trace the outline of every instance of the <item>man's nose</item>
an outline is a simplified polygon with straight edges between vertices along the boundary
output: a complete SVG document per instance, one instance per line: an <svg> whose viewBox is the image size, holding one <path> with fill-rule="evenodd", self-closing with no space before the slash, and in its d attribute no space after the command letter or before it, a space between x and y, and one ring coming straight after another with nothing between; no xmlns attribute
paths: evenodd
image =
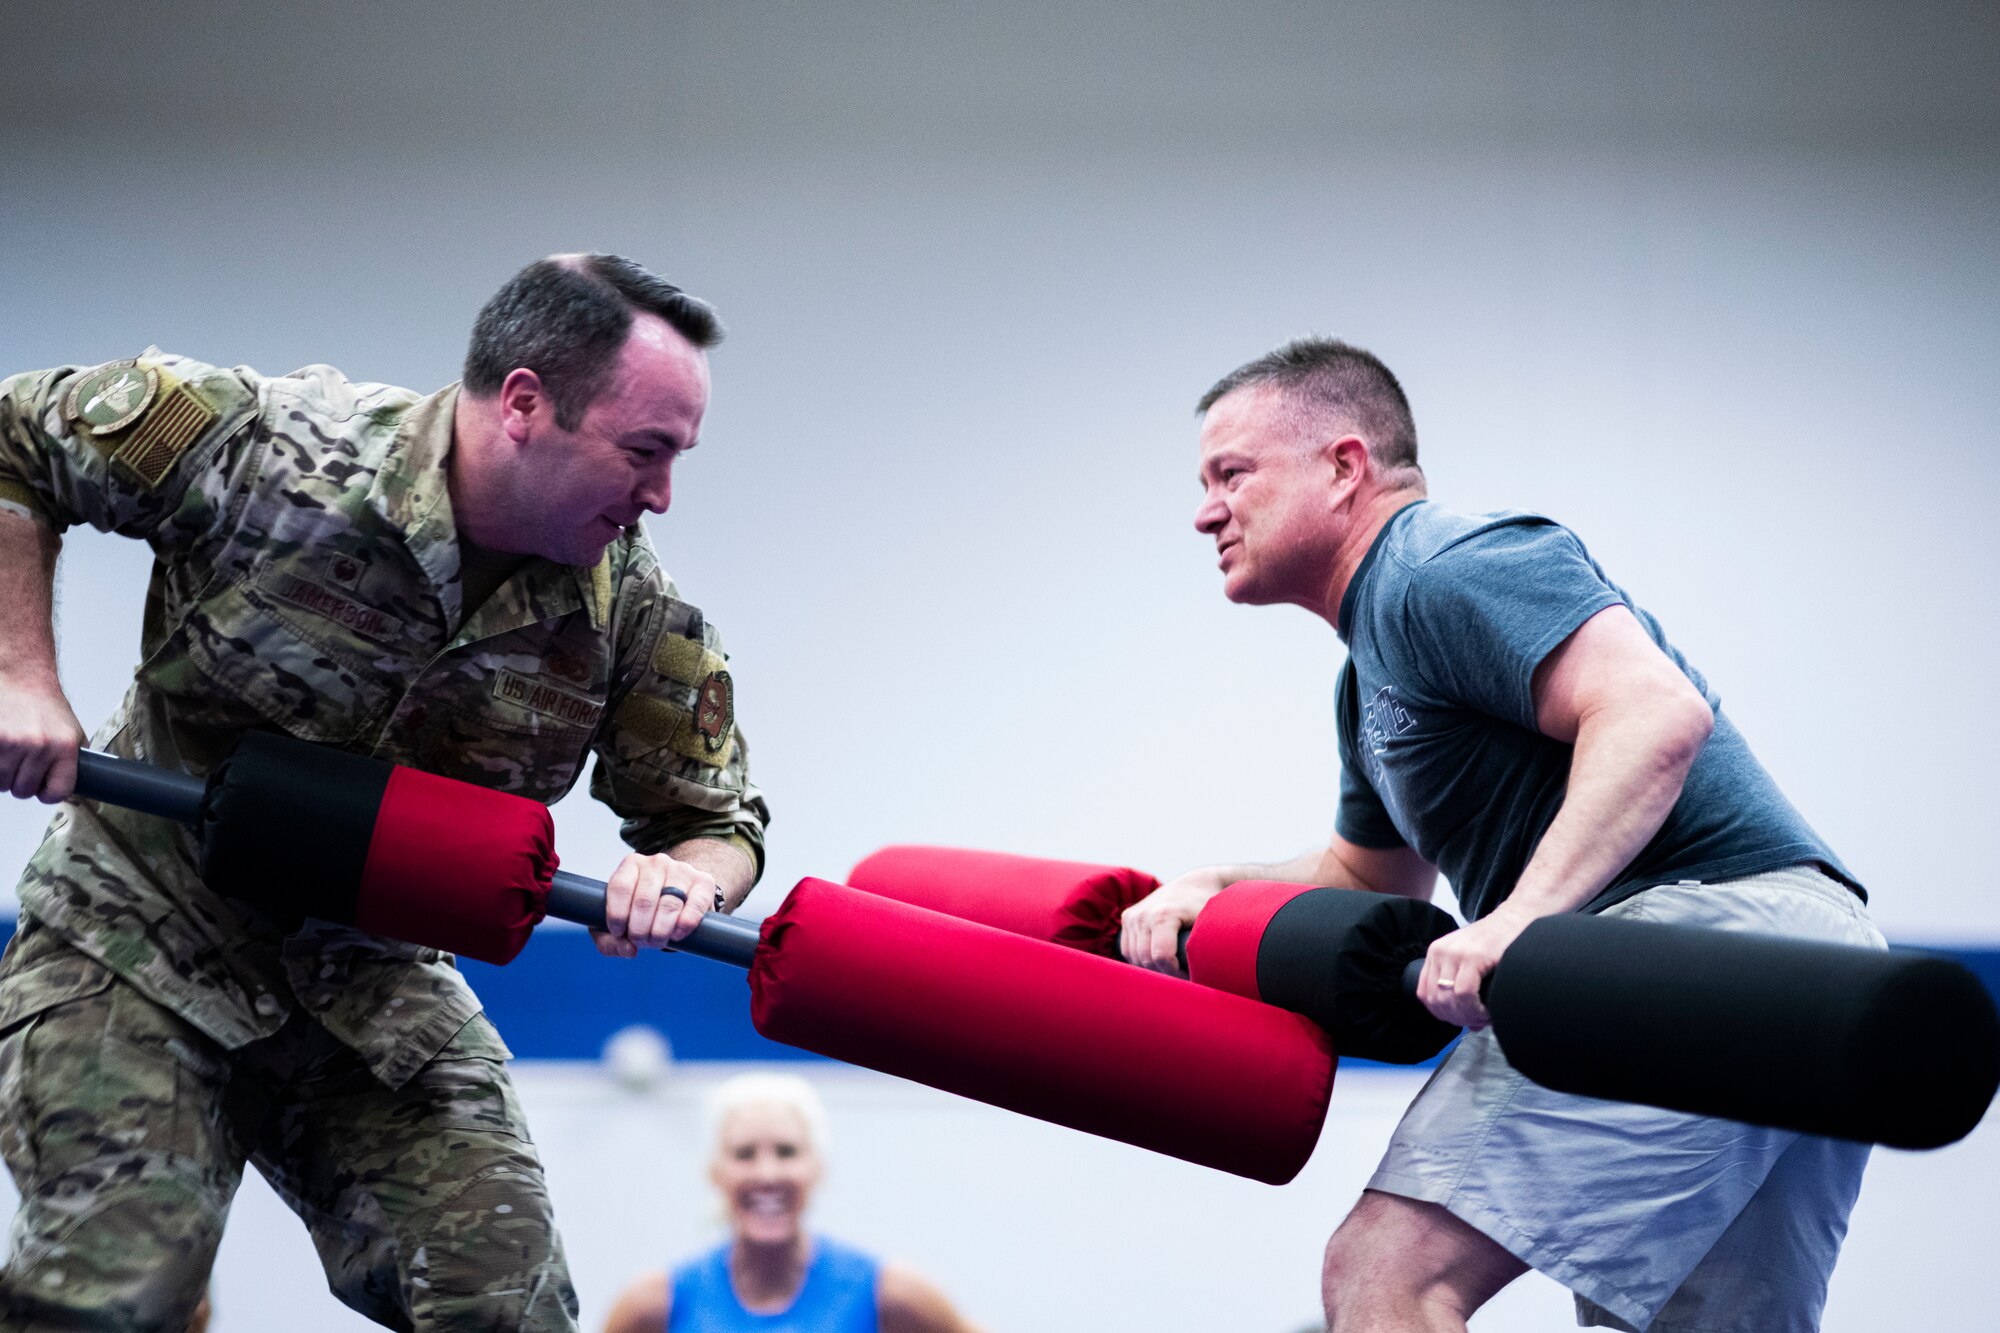
<svg viewBox="0 0 2000 1333"><path fill-rule="evenodd" d="M1228 518L1227 508L1218 496L1205 497L1195 516L1194 523L1196 530L1206 535L1213 535L1219 532L1226 523Z"/></svg>
<svg viewBox="0 0 2000 1333"><path fill-rule="evenodd" d="M634 499L650 513L663 515L669 509L672 493L671 472L665 468L644 478L634 493Z"/></svg>

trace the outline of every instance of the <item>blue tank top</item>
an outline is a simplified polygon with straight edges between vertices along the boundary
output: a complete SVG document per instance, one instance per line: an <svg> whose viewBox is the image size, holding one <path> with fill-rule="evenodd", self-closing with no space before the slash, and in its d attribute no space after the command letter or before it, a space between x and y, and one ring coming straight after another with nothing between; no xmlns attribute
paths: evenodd
<svg viewBox="0 0 2000 1333"><path fill-rule="evenodd" d="M813 1237L813 1256L793 1305L781 1313L759 1314L746 1311L737 1297L729 1274L731 1243L673 1269L668 1333L877 1333L877 1263L872 1257L822 1237Z"/></svg>

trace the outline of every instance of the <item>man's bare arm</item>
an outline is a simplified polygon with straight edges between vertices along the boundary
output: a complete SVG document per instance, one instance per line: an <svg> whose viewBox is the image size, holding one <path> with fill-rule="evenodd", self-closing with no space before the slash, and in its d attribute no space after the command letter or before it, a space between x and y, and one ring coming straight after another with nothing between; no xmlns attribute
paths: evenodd
<svg viewBox="0 0 2000 1333"><path fill-rule="evenodd" d="M1327 849L1320 853L1312 874L1299 882L1354 888L1430 901L1433 894L1438 874L1437 868L1410 847L1383 849L1362 847L1335 834Z"/></svg>
<svg viewBox="0 0 2000 1333"><path fill-rule="evenodd" d="M723 911L733 913L749 894L757 879L757 867L753 857L735 844L715 838L695 838L680 843L669 849L669 854L677 860L696 866L710 875L724 895Z"/></svg>
<svg viewBox="0 0 2000 1333"><path fill-rule="evenodd" d="M0 645L0 787L17 797L36 797L51 804L66 799L74 789L82 730L59 685L52 612L54 572L62 539L44 525L12 513L0 512Z"/></svg>
<svg viewBox="0 0 2000 1333"><path fill-rule="evenodd" d="M1544 662L1533 683L1538 729L1575 747L1564 801L1506 902L1539 915L1576 909L1600 892L1656 835L1678 800L1687 775L1714 728L1711 706L1623 606L1604 610L1581 627Z"/></svg>
<svg viewBox="0 0 2000 1333"><path fill-rule="evenodd" d="M1179 976L1178 937L1214 896L1232 884L1249 879L1355 888L1428 900L1436 883L1436 869L1411 848L1371 849L1352 843L1335 833L1325 849L1314 849L1281 863L1223 865L1200 868L1177 877L1126 910L1121 919L1120 950L1129 962Z"/></svg>
<svg viewBox="0 0 2000 1333"><path fill-rule="evenodd" d="M1480 986L1514 938L1539 917L1577 910L1598 894L1656 835L1678 800L1687 775L1713 729L1713 711L1703 696L1622 605L1601 611L1572 633L1539 667L1532 683L1539 730L1574 747L1566 792L1561 806L1507 899L1481 920L1432 944L1418 996L1441 1019L1479 1028L1489 1020L1479 998Z"/></svg>

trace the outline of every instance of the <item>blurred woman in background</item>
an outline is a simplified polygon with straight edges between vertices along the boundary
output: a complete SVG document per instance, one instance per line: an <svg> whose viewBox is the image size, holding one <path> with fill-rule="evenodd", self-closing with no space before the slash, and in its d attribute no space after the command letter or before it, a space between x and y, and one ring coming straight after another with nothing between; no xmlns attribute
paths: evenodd
<svg viewBox="0 0 2000 1333"><path fill-rule="evenodd" d="M824 1110L810 1083L793 1075L754 1073L731 1078L716 1089L710 1104L714 1149L709 1175L723 1199L732 1237L716 1249L667 1272L642 1277L622 1294L605 1325L605 1333L911 1333L978 1333L937 1289L915 1273L805 1230L802 1219L823 1172Z"/></svg>

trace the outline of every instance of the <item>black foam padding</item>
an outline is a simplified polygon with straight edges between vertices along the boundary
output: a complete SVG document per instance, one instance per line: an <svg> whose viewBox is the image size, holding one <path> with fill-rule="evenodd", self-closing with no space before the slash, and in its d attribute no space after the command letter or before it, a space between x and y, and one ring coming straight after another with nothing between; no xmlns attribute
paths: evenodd
<svg viewBox="0 0 2000 1333"><path fill-rule="evenodd" d="M1309 1017L1328 1031L1341 1055L1395 1063L1417 1063L1438 1053L1460 1029L1435 1018L1403 990L1400 980L1406 963L1424 956L1430 944L1459 925L1451 915L1423 900L1349 889L1324 888L1298 894L1273 913L1258 947L1255 978L1263 1000Z"/></svg>
<svg viewBox="0 0 2000 1333"><path fill-rule="evenodd" d="M284 920L312 917L349 923L392 764L268 733L247 733L211 777L199 827L203 880L217 892L252 902Z"/></svg>
<svg viewBox="0 0 2000 1333"><path fill-rule="evenodd" d="M1536 921L1509 947L1484 993L1494 1032L1506 1057L1527 1076L1555 1090L1906 1148L1935 1148L1962 1138L1978 1123L2000 1086L2000 1015L1977 977L1958 963L1931 956L1615 918L1556 916Z"/></svg>

